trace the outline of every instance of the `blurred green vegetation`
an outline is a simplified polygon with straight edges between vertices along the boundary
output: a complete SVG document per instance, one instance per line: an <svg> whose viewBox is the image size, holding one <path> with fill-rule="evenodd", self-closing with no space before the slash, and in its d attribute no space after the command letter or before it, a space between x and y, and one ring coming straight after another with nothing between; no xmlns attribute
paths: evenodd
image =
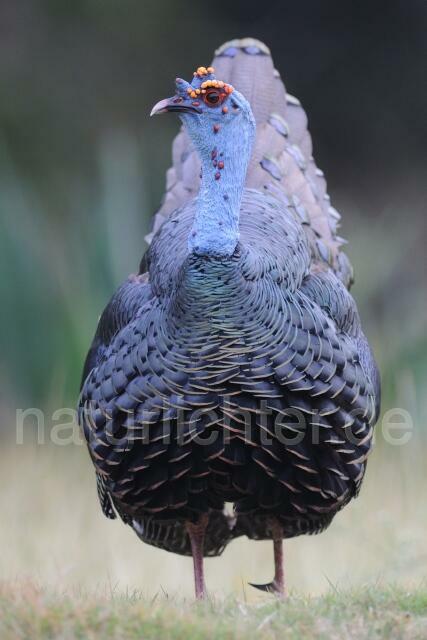
<svg viewBox="0 0 427 640"><path fill-rule="evenodd" d="M4 398L8 406L73 406L77 395L81 368L101 310L121 280L136 269L144 247L143 235L149 230L150 202L145 193L146 164L139 143L125 132L109 133L99 149L98 181L90 186L82 179L66 185L63 194L70 203L70 216L47 218L41 199L4 154L1 159L0 192L0 212L13 212L13 216L2 215L0 222L0 251L5 267L0 283L0 295L2 302L2 329L4 341L0 373ZM416 398L418 416L421 411L421 391L427 380L426 369L427 357L425 281L417 255L420 239L417 227L408 227L396 210L363 216L347 202L344 207L344 233L350 240L348 251L356 270L356 283L353 290L382 371L386 405L407 407L411 395Z"/></svg>
<svg viewBox="0 0 427 640"><path fill-rule="evenodd" d="M75 406L81 367L100 312L117 286L136 267L145 248L143 239L162 194L172 138L179 126L173 117L149 121L149 107L171 91L174 75L188 76L195 65L209 62L214 48L230 37L250 35L266 40L290 92L299 96L308 112L317 161L328 177L332 202L343 214L342 234L350 240L348 251L357 272L354 292L382 371L386 406L402 406L416 412L417 422L424 421L427 412L421 391L427 380L424 210L427 188L423 175L426 154L424 116L427 90L424 84L426 7L421 3L361 3L349 9L336 0L320 4L307 0L295 8L274 1L267 3L217 0L215 4L191 1L151 0L143 3L84 0L73 2L38 0L25 4L6 0L0 8L0 282L1 318L0 400L7 408L35 406Z"/></svg>

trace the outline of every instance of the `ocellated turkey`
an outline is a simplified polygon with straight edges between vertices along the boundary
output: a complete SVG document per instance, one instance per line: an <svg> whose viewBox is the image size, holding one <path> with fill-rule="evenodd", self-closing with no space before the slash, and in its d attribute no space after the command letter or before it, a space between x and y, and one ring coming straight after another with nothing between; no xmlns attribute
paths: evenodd
<svg viewBox="0 0 427 640"><path fill-rule="evenodd" d="M203 556L218 556L230 541L239 536L274 541L275 576L271 584L254 586L285 595L281 539L324 530L343 506L359 492L379 410L380 389L378 372L351 294L352 270L337 232L340 215L331 206L323 173L315 166L305 113L297 99L287 93L266 46L252 38L229 42L217 50L212 67L198 67L190 83L177 77L175 95L155 105L151 113L177 112L184 126L173 143L173 164L168 173L164 202L155 217L148 248L137 274L129 277L114 295L102 315L84 367L79 414L96 473L101 506L107 518L121 517L144 542L175 553L194 556L196 597L204 597Z"/></svg>

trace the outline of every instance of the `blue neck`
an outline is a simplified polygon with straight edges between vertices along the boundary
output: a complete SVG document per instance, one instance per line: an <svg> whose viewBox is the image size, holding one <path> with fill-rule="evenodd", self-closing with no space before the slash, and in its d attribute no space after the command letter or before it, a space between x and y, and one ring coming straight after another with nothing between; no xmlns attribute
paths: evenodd
<svg viewBox="0 0 427 640"><path fill-rule="evenodd" d="M242 123L232 122L228 125L221 126L218 132L208 136L211 144L198 146L202 167L202 181L196 204L196 213L188 240L189 251L198 255L225 257L233 254L239 239L239 217L241 201L248 166L251 155L255 128L253 120L242 119Z"/></svg>

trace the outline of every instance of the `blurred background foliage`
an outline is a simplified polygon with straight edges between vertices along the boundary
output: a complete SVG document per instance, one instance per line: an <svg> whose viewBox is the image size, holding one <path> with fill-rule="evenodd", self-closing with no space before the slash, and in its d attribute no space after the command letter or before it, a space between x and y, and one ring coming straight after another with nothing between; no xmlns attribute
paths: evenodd
<svg viewBox="0 0 427 640"><path fill-rule="evenodd" d="M0 0L0 430L14 438L16 408L39 407L48 411L76 405L82 365L100 313L118 284L138 266L152 214L159 205L170 160L172 139L179 126L174 116L149 120L152 103L171 94L175 76L190 77L195 66L209 63L214 49L227 39L251 35L268 43L289 92L299 97L307 111L317 162L327 176L332 203L343 215L342 233L349 241L348 252L357 273L353 291L383 375L383 409L399 406L411 412L415 435L406 447L376 447L360 501L340 515L333 527L319 538L290 541L290 583L304 589L328 587L327 580L361 581L373 575L394 579L418 579L427 558L425 489L427 348L426 243L427 162L426 1L418 0L343 1L217 0L209 2L190 0ZM156 575L166 587L181 589L182 575L191 594L190 560L171 557L140 544L126 526L105 521L97 505L92 469L83 447L6 447L0 470L0 510L8 526L0 528L0 548L11 550L2 560L3 576L31 572L42 579L91 585L109 580L153 589L150 576ZM223 559L209 563L213 588L241 588L242 572L257 583L256 573L270 566L270 546L258 555L248 541L228 548ZM348 562L357 547L357 563Z"/></svg>
<svg viewBox="0 0 427 640"><path fill-rule="evenodd" d="M308 112L317 163L326 173L333 204L343 213L343 234L350 240L349 253L357 270L355 291L367 329L381 363L386 391L392 401L401 369L410 369L416 380L425 381L426 355L425 223L427 139L425 121L427 97L425 70L427 6L423 1L321 2L306 0L301 3L217 0L213 3L167 0L74 0L31 0L27 2L4 0L0 5L0 226L1 375L1 400L12 406L45 406L47 402L75 404L81 364L100 312L117 285L136 268L144 247L144 237L162 194L172 138L179 125L174 117L149 121L149 106L171 92L175 75L189 77L195 65L209 63L214 48L231 37L253 35L268 43L289 91L300 98Z"/></svg>

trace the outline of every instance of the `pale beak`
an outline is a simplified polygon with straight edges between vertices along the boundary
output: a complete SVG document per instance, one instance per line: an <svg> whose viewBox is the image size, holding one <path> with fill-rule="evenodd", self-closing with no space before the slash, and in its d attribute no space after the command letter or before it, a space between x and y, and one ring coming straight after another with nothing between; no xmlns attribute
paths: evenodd
<svg viewBox="0 0 427 640"><path fill-rule="evenodd" d="M151 111L150 116L168 112L178 112L201 113L201 109L200 109L192 104L185 98L175 95L170 98L164 99L155 104Z"/></svg>

